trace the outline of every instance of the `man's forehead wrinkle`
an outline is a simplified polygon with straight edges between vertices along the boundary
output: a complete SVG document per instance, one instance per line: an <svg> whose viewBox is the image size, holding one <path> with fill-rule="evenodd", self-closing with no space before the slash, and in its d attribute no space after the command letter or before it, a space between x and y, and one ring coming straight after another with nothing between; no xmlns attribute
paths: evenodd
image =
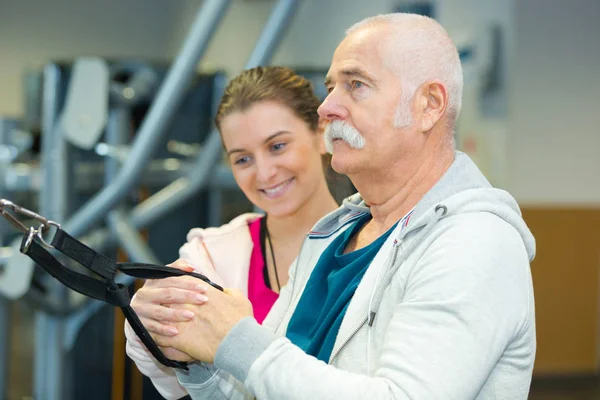
<svg viewBox="0 0 600 400"><path fill-rule="evenodd" d="M372 65L377 62L379 56L377 52L374 52L364 45L357 45L349 46L346 52L335 61L336 72L340 72L348 70L359 70L367 72L372 69Z"/></svg>
<svg viewBox="0 0 600 400"><path fill-rule="evenodd" d="M382 56L385 56L383 42L389 41L381 38L382 33L387 36L393 31L389 28L385 27L379 26L369 26L354 32L346 36L335 51L325 82L326 85L348 78L350 72L357 72L359 71L375 84L380 79L381 69L384 68Z"/></svg>

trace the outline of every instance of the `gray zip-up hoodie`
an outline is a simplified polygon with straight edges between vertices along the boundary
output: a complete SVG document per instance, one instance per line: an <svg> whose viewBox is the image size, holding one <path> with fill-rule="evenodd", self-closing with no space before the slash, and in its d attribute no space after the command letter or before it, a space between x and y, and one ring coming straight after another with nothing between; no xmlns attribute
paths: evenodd
<svg viewBox="0 0 600 400"><path fill-rule="evenodd" d="M406 229L396 228L375 257L351 300L340 329L328 364L306 354L285 337L286 328L300 298L304 287L323 249L358 217L369 211L358 194L346 200L340 208L319 221L304 243L297 259L290 271L290 279L262 327L249 317L240 321L220 345L213 365L193 364L189 373L177 372L178 378L193 399L243 398L274 399L395 399L409 400L527 399L536 349L533 289L529 264L535 253L535 241L523 220L517 203L507 192L493 188L465 153L457 152L455 161L441 179L416 206Z"/></svg>

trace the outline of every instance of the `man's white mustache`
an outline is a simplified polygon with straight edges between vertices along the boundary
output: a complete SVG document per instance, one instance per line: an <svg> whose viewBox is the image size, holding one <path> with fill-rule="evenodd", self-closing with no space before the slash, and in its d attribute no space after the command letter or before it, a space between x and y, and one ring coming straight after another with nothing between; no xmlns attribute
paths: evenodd
<svg viewBox="0 0 600 400"><path fill-rule="evenodd" d="M324 137L326 148L329 153L333 153L333 143L334 139L340 139L345 141L351 147L355 149L364 149L365 141L362 135L353 127L339 120L334 120L327 125L325 130Z"/></svg>

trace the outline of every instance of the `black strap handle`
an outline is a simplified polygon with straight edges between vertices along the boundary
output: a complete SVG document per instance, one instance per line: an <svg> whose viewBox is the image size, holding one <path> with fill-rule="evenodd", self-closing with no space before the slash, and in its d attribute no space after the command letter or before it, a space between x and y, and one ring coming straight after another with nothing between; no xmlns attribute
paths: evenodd
<svg viewBox="0 0 600 400"><path fill-rule="evenodd" d="M130 276L142 279L162 279L170 277L185 276L192 276L202 280L219 290L224 291L223 287L211 281L209 278L202 274L195 272L188 272L178 269L170 267L151 264L139 263L118 263L118 270Z"/></svg>
<svg viewBox="0 0 600 400"><path fill-rule="evenodd" d="M98 300L103 301L115 306L120 307L128 305L130 301L129 294L124 295L125 289L109 291L106 281L101 280L82 274L64 266L39 243L39 239L34 238L28 246L24 246L28 237L24 237L21 247L21 251L28 256L47 272L56 279L66 286L79 293Z"/></svg>
<svg viewBox="0 0 600 400"><path fill-rule="evenodd" d="M113 280L117 272L116 263L111 259L93 250L86 245L77 240L61 229L58 229L55 234L51 243L53 247L72 259L84 266L95 273L108 280Z"/></svg>
<svg viewBox="0 0 600 400"><path fill-rule="evenodd" d="M161 351L130 305L131 300L128 288L115 282L114 278L118 270L130 276L143 279L161 279L180 276L192 276L202 280L219 290L223 291L222 287L201 274L194 272L188 272L165 266L141 263L118 263L88 247L59 228L52 241L52 246L59 251L96 274L99 278L92 277L73 270L65 266L46 250L37 236L32 237L28 234L24 235L20 251L28 256L47 272L66 286L79 293L121 308L126 318L142 342L156 359L165 366L187 370L187 363L168 359Z"/></svg>

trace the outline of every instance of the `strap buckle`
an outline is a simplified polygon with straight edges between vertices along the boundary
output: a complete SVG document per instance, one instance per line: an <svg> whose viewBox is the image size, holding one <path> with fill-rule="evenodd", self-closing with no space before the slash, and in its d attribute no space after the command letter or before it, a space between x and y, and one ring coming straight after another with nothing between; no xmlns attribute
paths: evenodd
<svg viewBox="0 0 600 400"><path fill-rule="evenodd" d="M6 219L15 227L22 232L28 235L23 251L23 252L27 251L33 240L36 236L40 239L40 243L47 249L52 249L55 248L44 240L43 235L49 231L51 227L55 227L57 230L61 228L60 224L50 220L30 210L20 206L6 199L0 199L0 214ZM34 220L40 223L39 228L28 227L18 218L18 214Z"/></svg>

